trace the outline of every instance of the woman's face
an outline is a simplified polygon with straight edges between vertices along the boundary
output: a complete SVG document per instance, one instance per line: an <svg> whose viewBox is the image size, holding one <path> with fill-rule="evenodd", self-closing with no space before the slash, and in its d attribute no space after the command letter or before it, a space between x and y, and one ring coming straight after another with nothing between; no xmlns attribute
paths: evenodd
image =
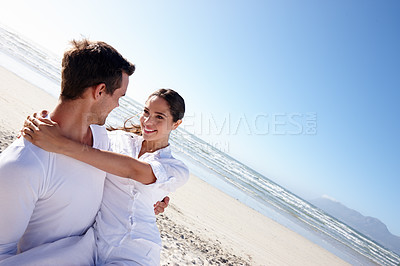
<svg viewBox="0 0 400 266"><path fill-rule="evenodd" d="M153 96L148 99L145 105L144 110L140 118L140 122L142 133L143 138L147 141L168 142L170 131L176 129L176 127L180 124L180 120L175 123L173 122L173 118L170 111L168 103L162 98L157 96Z"/></svg>

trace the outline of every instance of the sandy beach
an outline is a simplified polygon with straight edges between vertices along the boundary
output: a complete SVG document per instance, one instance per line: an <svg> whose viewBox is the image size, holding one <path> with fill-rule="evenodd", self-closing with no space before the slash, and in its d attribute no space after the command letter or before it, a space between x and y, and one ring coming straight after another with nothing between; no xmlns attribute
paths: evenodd
<svg viewBox="0 0 400 266"><path fill-rule="evenodd" d="M238 265L348 265L343 260L294 232L255 211L208 184L192 174L189 182L175 193L171 195L171 203L164 214L158 215L158 221L163 243L161 258L162 265L186 265L190 264L203 265L215 264ZM4 150L15 138L26 116L43 109L51 110L53 106L57 103L57 99L0 66L0 152Z"/></svg>

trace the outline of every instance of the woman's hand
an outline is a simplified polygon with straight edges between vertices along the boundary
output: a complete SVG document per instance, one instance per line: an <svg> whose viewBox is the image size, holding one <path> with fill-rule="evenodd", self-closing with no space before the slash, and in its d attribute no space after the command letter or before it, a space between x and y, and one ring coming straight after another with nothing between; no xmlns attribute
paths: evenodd
<svg viewBox="0 0 400 266"><path fill-rule="evenodd" d="M29 141L35 145L47 151L52 152L56 152L60 153L67 139L63 135L62 137L61 131L57 123L39 116L36 113L32 116L28 116L24 123L24 127L22 130L22 136ZM41 115L43 116L43 111Z"/></svg>
<svg viewBox="0 0 400 266"><path fill-rule="evenodd" d="M158 201L155 205L154 203L154 211L156 215L157 215L164 212L165 208L167 208L169 203L170 198L167 195L162 201Z"/></svg>

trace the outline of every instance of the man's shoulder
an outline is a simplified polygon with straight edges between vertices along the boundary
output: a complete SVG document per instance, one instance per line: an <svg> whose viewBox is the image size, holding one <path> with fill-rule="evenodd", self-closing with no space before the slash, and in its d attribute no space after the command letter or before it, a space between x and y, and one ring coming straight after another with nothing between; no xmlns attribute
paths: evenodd
<svg viewBox="0 0 400 266"><path fill-rule="evenodd" d="M28 141L21 137L15 141L0 154L0 169L4 169L4 167L10 168L17 167L21 170L24 169L33 169L39 167L43 169L48 162L51 156L50 153L34 145Z"/></svg>

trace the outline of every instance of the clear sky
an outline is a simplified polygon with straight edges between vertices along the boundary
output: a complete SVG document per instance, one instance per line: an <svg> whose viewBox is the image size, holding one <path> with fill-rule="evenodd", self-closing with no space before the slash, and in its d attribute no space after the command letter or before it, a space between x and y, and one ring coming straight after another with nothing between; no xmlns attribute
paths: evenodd
<svg viewBox="0 0 400 266"><path fill-rule="evenodd" d="M87 37L94 40L103 40L114 46L127 58L136 64L137 70L131 79L128 95L141 102L155 89L165 87L176 89L186 99L187 113L183 127L305 199L312 199L326 194L367 216L377 217L386 224L392 233L400 236L400 120L398 116L400 112L400 0L370 1L366 0L312 1L211 0L191 1L39 1L1 1L0 22L60 56L73 38Z"/></svg>

